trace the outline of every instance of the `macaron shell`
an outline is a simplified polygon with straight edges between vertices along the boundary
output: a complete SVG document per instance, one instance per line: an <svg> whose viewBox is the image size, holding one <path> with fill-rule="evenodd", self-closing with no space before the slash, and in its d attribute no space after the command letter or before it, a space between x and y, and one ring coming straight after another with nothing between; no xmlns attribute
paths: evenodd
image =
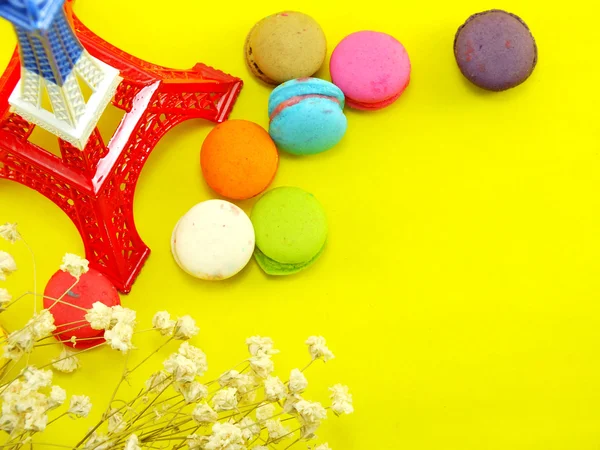
<svg viewBox="0 0 600 450"><path fill-rule="evenodd" d="M311 17L302 13L291 11L285 11L262 19L251 31L247 39L246 52L248 64L253 71L259 72L262 80L274 85L296 78L309 77L319 70L325 59L327 47L326 39L323 31L317 22Z"/></svg>
<svg viewBox="0 0 600 450"><path fill-rule="evenodd" d="M314 264L319 258L325 250L325 245L320 252L307 262L295 264L286 264L280 263L268 257L257 248L256 247L254 255L257 262L264 272L269 275L278 276L291 275L306 269Z"/></svg>
<svg viewBox="0 0 600 450"><path fill-rule="evenodd" d="M85 320L86 311L79 308L91 309L94 303L99 302L111 307L121 304L119 295L113 284L103 275L94 269L90 269L87 273L83 274L74 287L76 279L68 273L61 271L56 272L45 287L43 304L45 309L49 309L54 318L57 329L55 333L58 340L67 341L73 336L82 340L76 343L76 349L89 348L103 343L104 330L93 330ZM75 346L68 341L63 343L70 347ZM62 303L55 302L59 297L62 297Z"/></svg>
<svg viewBox="0 0 600 450"><path fill-rule="evenodd" d="M208 185L216 192L225 197L238 200L251 198L263 192L275 178L278 166L279 156L275 144L265 129L254 123L243 120L230 120L216 126L208 135L203 144L201 154L201 166L204 177Z"/></svg>
<svg viewBox="0 0 600 450"><path fill-rule="evenodd" d="M316 154L327 150L338 144L344 136L347 129L347 120L339 104L335 101L327 98L315 97L299 98L297 103L287 107L274 117L270 124L269 133L280 149L296 155L307 155Z"/></svg>
<svg viewBox="0 0 600 450"><path fill-rule="evenodd" d="M181 268L190 275L205 280L222 280L234 276L246 266L253 254L255 242L254 231L250 219L239 207L223 200L209 200L195 206L182 217L175 228L171 242L174 259Z"/></svg>
<svg viewBox="0 0 600 450"><path fill-rule="evenodd" d="M255 229L257 246L263 254L279 263L286 264L305 264L310 261L321 252L326 242L328 229L326 215L321 205L313 195L299 188L291 187L279 187L268 192L255 204L251 217Z"/></svg>
<svg viewBox="0 0 600 450"><path fill-rule="evenodd" d="M536 66L538 55L536 42L526 23L516 15L500 10L490 10L471 16L459 29L455 38L454 51L458 66L465 77L481 88L493 91L501 91L515 87L527 80Z"/></svg>
<svg viewBox="0 0 600 450"><path fill-rule="evenodd" d="M388 100L397 99L409 84L411 69L410 59L403 45L393 37L387 34L373 31L360 31L352 34L343 39L334 50L330 63L330 69L333 82L344 92L348 105L355 104L388 104Z"/></svg>
<svg viewBox="0 0 600 450"><path fill-rule="evenodd" d="M246 38L245 45L244 49L246 62L248 67L253 75L265 83L277 86L278 82L267 77L265 73L261 70L255 60L253 55L253 51L251 43L251 38L255 30L260 24L260 22L253 27Z"/></svg>

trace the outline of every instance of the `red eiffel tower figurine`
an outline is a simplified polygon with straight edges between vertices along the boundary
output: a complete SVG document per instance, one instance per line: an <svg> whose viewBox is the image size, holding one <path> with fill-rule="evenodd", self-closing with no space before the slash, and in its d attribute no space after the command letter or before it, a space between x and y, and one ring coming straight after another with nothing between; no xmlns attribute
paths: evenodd
<svg viewBox="0 0 600 450"><path fill-rule="evenodd" d="M84 26L73 14L71 0L53 0L0 0L0 15L13 22L20 44L0 81L0 178L10 179L34 189L54 202L71 218L81 234L90 266L105 274L121 292L128 293L150 252L136 230L133 214L134 191L143 166L160 139L174 126L188 119L200 118L219 123L227 118L242 87L241 80L200 63L190 70L173 70L142 61L107 43ZM125 116L107 145L96 127L98 119L111 97L113 105L125 111ZM40 126L54 133L58 137L62 158L28 141L35 126ZM95 92L86 103L77 84L82 80ZM42 110L40 95L45 87L52 104L52 111ZM52 54L58 47L67 50L67 56Z"/></svg>

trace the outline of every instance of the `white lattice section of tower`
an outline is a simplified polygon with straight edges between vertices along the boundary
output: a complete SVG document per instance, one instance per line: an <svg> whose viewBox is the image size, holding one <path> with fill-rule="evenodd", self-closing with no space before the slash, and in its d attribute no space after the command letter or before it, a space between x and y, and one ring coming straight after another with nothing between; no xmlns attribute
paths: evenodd
<svg viewBox="0 0 600 450"><path fill-rule="evenodd" d="M28 70L23 68L22 71L22 96L24 101L39 107L41 103L41 96L40 98L42 78L37 74Z"/></svg>
<svg viewBox="0 0 600 450"><path fill-rule="evenodd" d="M9 100L13 110L27 121L43 128L80 149L84 149L91 134L115 92L122 79L119 75L119 71L96 59L84 51L74 69L61 87L22 68L22 77L12 94ZM42 90L46 88L53 111L45 110L41 104ZM86 82L93 92L86 104L79 82Z"/></svg>
<svg viewBox="0 0 600 450"><path fill-rule="evenodd" d="M90 87L95 90L102 81L105 75L103 72L101 67L97 64L96 60L92 57L86 52L84 52L78 61L75 66L75 70L80 77L87 82Z"/></svg>

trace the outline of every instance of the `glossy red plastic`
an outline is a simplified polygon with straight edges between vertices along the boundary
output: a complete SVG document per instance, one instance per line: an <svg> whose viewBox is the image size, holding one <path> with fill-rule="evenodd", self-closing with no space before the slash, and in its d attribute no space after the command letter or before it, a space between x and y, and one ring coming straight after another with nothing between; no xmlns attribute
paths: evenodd
<svg viewBox="0 0 600 450"><path fill-rule="evenodd" d="M188 119L200 118L219 123L226 120L242 87L242 80L202 64L198 64L190 70L175 70L148 63L126 53L101 39L84 26L72 12L73 0L66 0L65 9L81 42L91 55L118 69L123 80L113 100L115 106L125 111L125 116L107 145L96 128L83 152L59 139L62 158L28 141L34 126L10 111L8 100L20 77L19 55L16 51L0 81L0 178L10 179L34 189L54 202L70 217L80 232L91 267L101 272L123 293L129 292L150 252L136 230L133 213L133 202L136 185L142 169L150 154L159 141L171 128Z"/></svg>

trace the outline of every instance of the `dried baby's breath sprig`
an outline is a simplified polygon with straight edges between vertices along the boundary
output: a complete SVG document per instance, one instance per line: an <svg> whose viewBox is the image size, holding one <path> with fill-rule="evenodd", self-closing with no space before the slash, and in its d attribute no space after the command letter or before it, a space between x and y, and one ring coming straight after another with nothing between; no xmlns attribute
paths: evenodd
<svg viewBox="0 0 600 450"><path fill-rule="evenodd" d="M13 257L8 253L4 251L0 251L0 281L5 281L7 277L17 270L17 266L15 261Z"/></svg>
<svg viewBox="0 0 600 450"><path fill-rule="evenodd" d="M222 373L216 380L204 380L208 367L206 353L189 341L200 332L194 319L186 315L174 320L168 311L157 312L152 319L152 327L164 340L157 348L132 367L128 365L129 355L134 348L136 317L135 311L121 306L110 307L98 302L85 312L85 320L73 323L73 329L88 325L97 330L104 330L105 346L127 354L121 378L100 419L72 448L88 450L163 448L177 450L187 445L191 450L272 450L280 444L287 449L316 438L316 433L330 411L339 416L353 412L352 397L347 387L339 384L331 387L331 406L327 408L302 396L308 386L306 370L316 360L330 361L334 356L323 337L313 336L306 341L311 358L304 370L293 369L287 379L276 375L273 356L279 353L270 337L252 336L246 340L250 358ZM29 366L11 379L0 379L0 429L8 433L7 446L14 450L28 446L47 445L37 441L37 435L63 416L78 419L88 417L92 407L90 399L86 395L72 396L66 407L67 392L52 383L52 373L49 368L65 373L73 373L80 365L78 355L89 350L71 350L64 348L57 359L39 368ZM13 332L3 342L3 351L10 359L8 365L15 369L19 360L35 351L48 338L57 335L51 310L58 303L84 309L63 299L67 292L46 309L33 315L24 327ZM134 398L121 398L120 389L123 382L132 380L130 374L152 364L154 371ZM66 256L63 267L78 279L69 290L76 285L87 267L83 259L71 256ZM175 341L182 341L162 363L162 370L157 370L156 356L163 347L173 345ZM8 293L0 290L0 310L12 301ZM330 450L327 444L310 447L314 450ZM68 341L76 345L85 339L73 338Z"/></svg>
<svg viewBox="0 0 600 450"><path fill-rule="evenodd" d="M2 238L13 244L22 239L22 238L18 230L18 227L16 223L7 223L0 226L0 238Z"/></svg>
<svg viewBox="0 0 600 450"><path fill-rule="evenodd" d="M66 272L78 279L82 275L89 271L89 263L86 259L82 258L77 255L69 253L66 253L62 260L62 264L59 268L64 272Z"/></svg>

